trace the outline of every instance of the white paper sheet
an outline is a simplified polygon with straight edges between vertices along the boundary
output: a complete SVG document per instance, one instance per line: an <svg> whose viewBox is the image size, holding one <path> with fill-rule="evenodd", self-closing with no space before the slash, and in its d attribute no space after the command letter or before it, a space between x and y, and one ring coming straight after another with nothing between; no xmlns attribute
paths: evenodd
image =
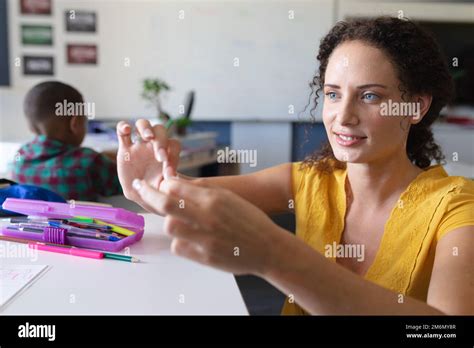
<svg viewBox="0 0 474 348"><path fill-rule="evenodd" d="M17 295L33 283L48 267L47 265L0 265L0 309L13 299Z"/></svg>

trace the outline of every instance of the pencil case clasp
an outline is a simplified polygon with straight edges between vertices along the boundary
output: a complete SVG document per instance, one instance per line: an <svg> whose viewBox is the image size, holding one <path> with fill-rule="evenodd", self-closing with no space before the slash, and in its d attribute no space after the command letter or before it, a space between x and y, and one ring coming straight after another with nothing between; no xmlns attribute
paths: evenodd
<svg viewBox="0 0 474 348"><path fill-rule="evenodd" d="M46 227L44 230L43 235L43 239L45 242L57 244L62 244L62 245L66 244L66 236L67 230L63 228L53 227Z"/></svg>

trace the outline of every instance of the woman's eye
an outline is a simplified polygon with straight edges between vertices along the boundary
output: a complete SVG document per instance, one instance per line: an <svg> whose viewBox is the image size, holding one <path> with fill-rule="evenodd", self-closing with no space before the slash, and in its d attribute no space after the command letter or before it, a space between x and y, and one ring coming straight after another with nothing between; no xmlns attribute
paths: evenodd
<svg viewBox="0 0 474 348"><path fill-rule="evenodd" d="M325 95L331 100L337 99L336 98L337 96L335 92L327 92Z"/></svg>
<svg viewBox="0 0 474 348"><path fill-rule="evenodd" d="M363 95L363 99L367 100L368 101L374 101L379 99L379 96L373 93L367 93Z"/></svg>

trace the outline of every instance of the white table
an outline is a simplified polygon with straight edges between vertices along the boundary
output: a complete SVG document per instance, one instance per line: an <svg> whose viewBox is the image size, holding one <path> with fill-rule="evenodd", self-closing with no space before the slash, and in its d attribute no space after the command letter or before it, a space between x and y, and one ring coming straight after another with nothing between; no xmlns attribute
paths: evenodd
<svg viewBox="0 0 474 348"><path fill-rule="evenodd" d="M113 260L98 260L39 251L37 260L33 262L31 258L1 258L0 262L8 264L29 264L48 265L52 267L22 293L0 311L1 315L151 315L159 314L170 315L248 315L247 310L233 275L204 266L174 255L169 251L170 239L164 235L161 229L163 218L152 214L144 214L146 226L144 237L141 241L130 247L130 254L141 259L141 263L131 263ZM20 248L27 245L14 243Z"/></svg>

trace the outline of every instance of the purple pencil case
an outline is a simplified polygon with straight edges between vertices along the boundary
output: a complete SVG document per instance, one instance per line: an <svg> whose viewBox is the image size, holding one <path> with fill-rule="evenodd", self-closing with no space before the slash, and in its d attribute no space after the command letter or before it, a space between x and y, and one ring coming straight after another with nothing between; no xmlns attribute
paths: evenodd
<svg viewBox="0 0 474 348"><path fill-rule="evenodd" d="M71 245L78 247L102 250L107 251L119 251L132 244L138 241L143 237L144 229L144 218L140 215L122 208L117 208L52 202L37 200L7 198L2 205L3 209L30 216L63 219L71 219L75 217L84 217L96 219L127 229L135 233L117 241L111 241L87 238L68 236L59 239L55 237L54 233L39 233L7 229L8 226L2 226L2 235L33 240Z"/></svg>

